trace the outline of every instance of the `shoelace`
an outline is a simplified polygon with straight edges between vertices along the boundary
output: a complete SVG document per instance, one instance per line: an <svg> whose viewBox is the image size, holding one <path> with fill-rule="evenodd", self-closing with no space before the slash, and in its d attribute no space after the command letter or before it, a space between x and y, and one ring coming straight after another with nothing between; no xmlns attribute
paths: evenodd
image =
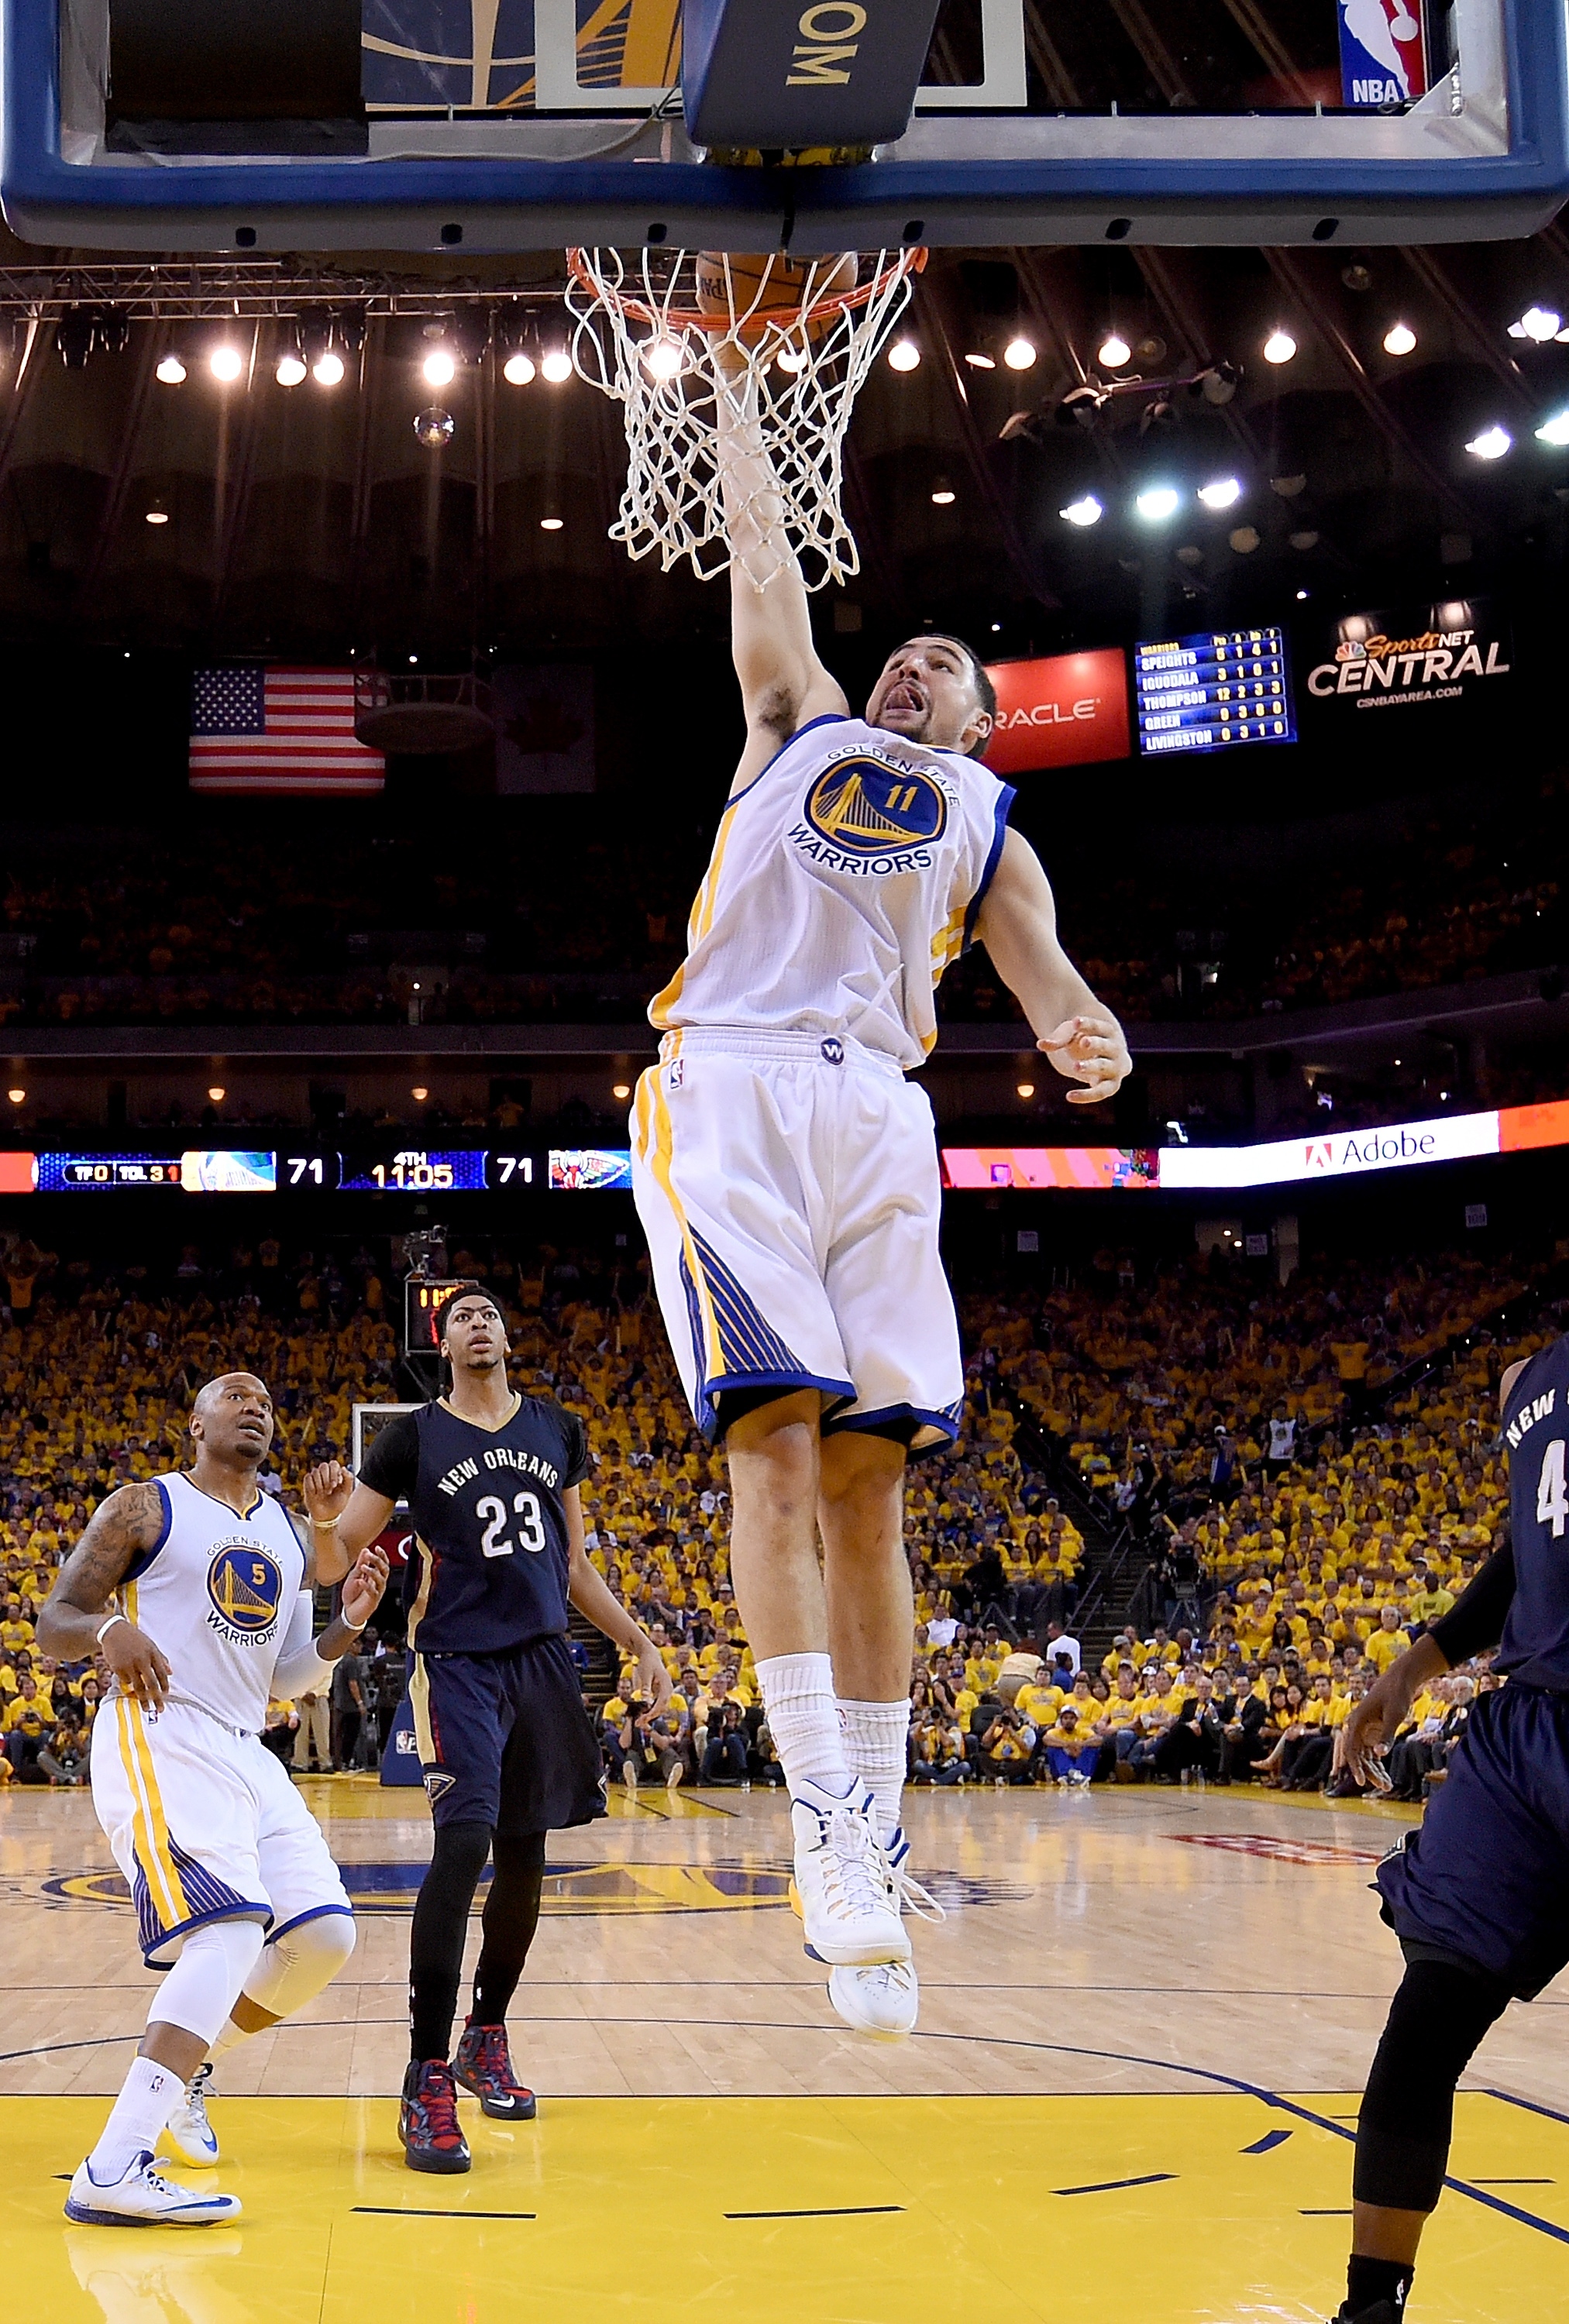
<svg viewBox="0 0 1569 2324"><path fill-rule="evenodd" d="M510 2060L505 2034L499 2029L486 2029L481 2035L476 2047L476 2063L482 2071L492 2075L509 2087L515 2087L510 2070Z"/></svg>
<svg viewBox="0 0 1569 2324"><path fill-rule="evenodd" d="M946 1910L932 1895L906 1870L902 1861L890 1864L891 1873L899 1898L917 1915L929 1922L939 1923L946 1921Z"/></svg>
<svg viewBox="0 0 1569 2324"><path fill-rule="evenodd" d="M186 2201L197 2200L189 2190L176 2185L167 2180L153 2168L153 2157L152 2150L144 2150L138 2159L140 2173L145 2184L160 2195L177 2197Z"/></svg>
<svg viewBox="0 0 1569 2324"><path fill-rule="evenodd" d="M826 1858L825 1883L829 1911L858 1914L888 1909L887 1877L881 1852L864 1815L846 1807L838 1807L819 1817L823 1848Z"/></svg>
<svg viewBox="0 0 1569 2324"><path fill-rule="evenodd" d="M446 2075L421 2080L416 2086L416 2102L423 2113L429 2133L434 2139L457 2138L461 2135L457 2107L456 2086Z"/></svg>
<svg viewBox="0 0 1569 2324"><path fill-rule="evenodd" d="M206 2108L208 2088L213 2070L212 2063L207 2062L200 2067L187 2087L187 2107L191 2118L204 2133L209 2130L209 2126Z"/></svg>

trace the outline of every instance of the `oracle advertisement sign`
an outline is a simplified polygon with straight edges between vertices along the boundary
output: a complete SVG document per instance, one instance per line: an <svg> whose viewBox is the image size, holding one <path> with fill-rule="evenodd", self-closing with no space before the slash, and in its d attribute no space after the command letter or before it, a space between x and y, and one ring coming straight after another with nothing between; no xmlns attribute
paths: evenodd
<svg viewBox="0 0 1569 2324"><path fill-rule="evenodd" d="M1131 750L1126 659L1123 648L1112 648L986 666L998 699L997 721L983 761L991 770L1003 777L1128 757Z"/></svg>
<svg viewBox="0 0 1569 2324"><path fill-rule="evenodd" d="M1346 614L1338 621L1327 651L1307 673L1307 696L1335 713L1395 709L1427 704L1472 700L1512 674L1513 652L1506 621L1485 596Z"/></svg>

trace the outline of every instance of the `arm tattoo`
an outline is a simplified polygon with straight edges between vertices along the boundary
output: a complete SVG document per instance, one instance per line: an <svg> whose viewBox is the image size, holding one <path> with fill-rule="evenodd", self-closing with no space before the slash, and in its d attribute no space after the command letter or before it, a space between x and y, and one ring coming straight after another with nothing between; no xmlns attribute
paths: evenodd
<svg viewBox="0 0 1569 2324"><path fill-rule="evenodd" d="M59 1573L51 1594L51 1601L91 1615L104 1609L137 1553L156 1544L163 1526L162 1500L156 1484L140 1481L117 1489L101 1504Z"/></svg>

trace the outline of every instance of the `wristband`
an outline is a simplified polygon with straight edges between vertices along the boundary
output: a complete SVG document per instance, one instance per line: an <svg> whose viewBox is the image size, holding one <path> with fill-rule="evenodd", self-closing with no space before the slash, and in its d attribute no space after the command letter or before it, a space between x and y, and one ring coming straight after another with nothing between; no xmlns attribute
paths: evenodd
<svg viewBox="0 0 1569 2324"><path fill-rule="evenodd" d="M117 1610L110 1614L95 1634L96 1644L101 1645L107 1630L116 1623L127 1621L129 1617Z"/></svg>
<svg viewBox="0 0 1569 2324"><path fill-rule="evenodd" d="M313 1528L328 1530L337 1528L340 1521L338 1517L324 1519L313 1517L309 1519Z"/></svg>

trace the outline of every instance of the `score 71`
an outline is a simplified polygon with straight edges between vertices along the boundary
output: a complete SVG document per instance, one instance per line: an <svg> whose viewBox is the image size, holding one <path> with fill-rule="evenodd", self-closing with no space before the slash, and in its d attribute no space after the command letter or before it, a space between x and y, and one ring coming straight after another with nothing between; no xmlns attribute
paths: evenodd
<svg viewBox="0 0 1569 2324"><path fill-rule="evenodd" d="M521 1183L530 1185L533 1183L533 1157L528 1155L519 1156L496 1153L491 1157L497 1174L497 1183L504 1187L516 1178Z"/></svg>

